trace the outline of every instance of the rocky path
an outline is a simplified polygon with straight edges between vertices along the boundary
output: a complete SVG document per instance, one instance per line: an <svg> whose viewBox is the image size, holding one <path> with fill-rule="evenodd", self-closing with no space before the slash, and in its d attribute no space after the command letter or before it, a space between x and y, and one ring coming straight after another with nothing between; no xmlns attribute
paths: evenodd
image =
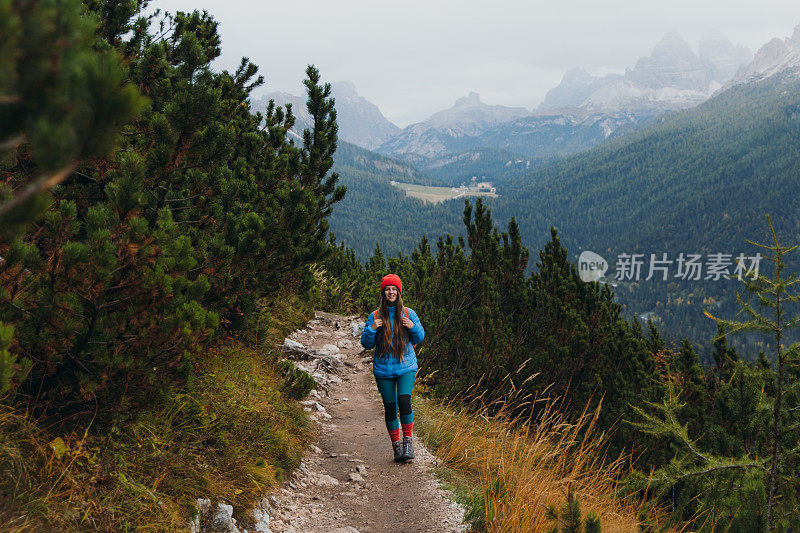
<svg viewBox="0 0 800 533"><path fill-rule="evenodd" d="M468 531L463 523L463 509L449 499L449 493L442 489L431 471L437 460L415 439L415 459L406 463L394 463L390 441L385 428L383 408L372 374L370 352L365 352L360 344L360 334L364 324L363 319L318 312L305 328L292 333L284 343L297 349L286 349L286 357L313 375L319 385L303 403L319 427L318 438L304 458L300 468L269 498L269 527L272 532L298 533L445 532Z"/></svg>

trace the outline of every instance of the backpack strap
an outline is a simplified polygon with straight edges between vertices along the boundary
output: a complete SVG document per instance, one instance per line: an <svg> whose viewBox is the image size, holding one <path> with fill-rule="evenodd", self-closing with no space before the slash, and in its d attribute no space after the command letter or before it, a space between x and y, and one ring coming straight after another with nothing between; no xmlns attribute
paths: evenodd
<svg viewBox="0 0 800 533"><path fill-rule="evenodd" d="M377 309L373 312L373 316L374 320L375 320L379 318L379 309ZM408 307L404 307L404 313L406 318L409 318L409 314ZM418 344L416 344L411 343L415 350L417 345Z"/></svg>
<svg viewBox="0 0 800 533"><path fill-rule="evenodd" d="M408 307L404 307L405 315L406 318L410 318L409 316L409 312ZM416 350L417 344L412 343L413 348Z"/></svg>

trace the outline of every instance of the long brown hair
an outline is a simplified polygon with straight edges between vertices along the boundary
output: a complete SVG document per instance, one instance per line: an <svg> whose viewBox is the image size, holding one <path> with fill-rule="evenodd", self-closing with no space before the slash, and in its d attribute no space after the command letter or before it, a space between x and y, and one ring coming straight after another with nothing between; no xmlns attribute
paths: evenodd
<svg viewBox="0 0 800 533"><path fill-rule="evenodd" d="M406 345L407 331L401 322L404 315L404 305L399 291L395 302L394 319L394 331L393 344L390 329L391 324L388 307L389 303L386 298L384 289L381 289L381 300L379 308L379 316L386 326L382 328L382 332L379 338L380 354L384 357L388 358L391 353L398 354L398 358L402 362ZM390 346L389 351L382 348L386 346Z"/></svg>

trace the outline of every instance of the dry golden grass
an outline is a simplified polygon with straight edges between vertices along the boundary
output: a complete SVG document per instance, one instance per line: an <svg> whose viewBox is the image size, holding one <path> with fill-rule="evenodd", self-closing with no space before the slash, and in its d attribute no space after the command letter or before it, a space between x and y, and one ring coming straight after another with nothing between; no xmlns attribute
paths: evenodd
<svg viewBox="0 0 800 533"><path fill-rule="evenodd" d="M444 464L443 473L462 495L466 492L468 513L479 528L489 532L528 532L549 531L555 524L547 515L547 506L563 507L568 490L579 500L583 517L593 511L599 516L603 532L640 532L640 519L645 503L637 498L622 495L617 487L627 461L624 456L609 460L604 451L607 437L595 427L600 408L583 414L578 421L571 423L549 403L534 423L510 416L509 402L494 403L487 406L475 400L469 410L454 400L445 403L415 396L415 425L422 437ZM648 520L651 524L658 520L659 510L649 509Z"/></svg>

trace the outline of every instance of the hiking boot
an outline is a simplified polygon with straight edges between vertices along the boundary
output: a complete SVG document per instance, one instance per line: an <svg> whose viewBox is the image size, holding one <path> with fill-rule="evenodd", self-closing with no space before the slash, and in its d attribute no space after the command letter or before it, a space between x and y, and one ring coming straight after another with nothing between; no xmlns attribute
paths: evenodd
<svg viewBox="0 0 800 533"><path fill-rule="evenodd" d="M404 460L403 451L403 442L399 440L392 442L392 444L394 455L394 462L400 462Z"/></svg>
<svg viewBox="0 0 800 533"><path fill-rule="evenodd" d="M414 458L413 443L413 437L403 437L403 441L402 445L403 451L402 460L406 461Z"/></svg>

